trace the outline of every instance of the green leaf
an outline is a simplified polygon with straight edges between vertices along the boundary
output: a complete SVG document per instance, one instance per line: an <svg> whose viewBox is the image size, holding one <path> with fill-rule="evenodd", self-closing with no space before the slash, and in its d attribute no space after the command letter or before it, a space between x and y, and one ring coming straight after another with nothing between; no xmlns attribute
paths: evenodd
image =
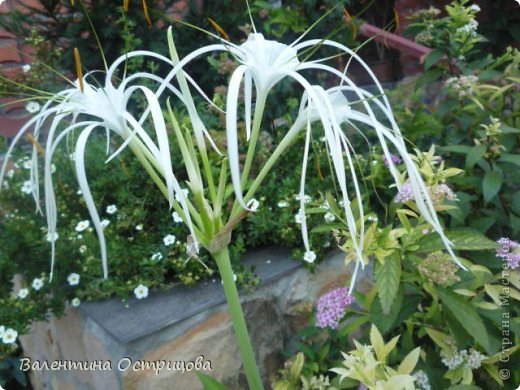
<svg viewBox="0 0 520 390"><path fill-rule="evenodd" d="M499 191L502 185L503 179L503 173L496 171L488 171L485 175L482 183L484 199L485 203L488 203Z"/></svg>
<svg viewBox="0 0 520 390"><path fill-rule="evenodd" d="M370 316L371 322L373 322L381 332L381 333L385 334L393 328L399 315L401 311L403 300L403 295L402 291L399 291L392 303L391 309L389 313L385 315L382 311L380 300L376 299L373 300L370 306Z"/></svg>
<svg viewBox="0 0 520 390"><path fill-rule="evenodd" d="M430 68L442 58L445 54L444 52L438 49L433 49L428 52L424 58L424 67L426 71Z"/></svg>
<svg viewBox="0 0 520 390"><path fill-rule="evenodd" d="M201 383L202 383L204 390L228 390L228 388L222 384L211 377L201 372L196 372L196 374Z"/></svg>
<svg viewBox="0 0 520 390"><path fill-rule="evenodd" d="M503 123L500 127L500 130L505 134L516 134L520 133L520 129L515 128L508 126L504 124Z"/></svg>
<svg viewBox="0 0 520 390"><path fill-rule="evenodd" d="M408 354L403 360L399 366L398 369L397 373L400 374L411 374L417 364L420 354L421 348L417 347Z"/></svg>
<svg viewBox="0 0 520 390"><path fill-rule="evenodd" d="M520 154L502 154L499 160L499 162L503 162L515 164L520 166Z"/></svg>
<svg viewBox="0 0 520 390"><path fill-rule="evenodd" d="M482 390L482 388L475 385L460 384L458 385L452 386L447 389L449 390Z"/></svg>
<svg viewBox="0 0 520 390"><path fill-rule="evenodd" d="M384 264L378 266L375 275L378 294L384 314L388 314L390 311L392 303L399 289L401 272L401 263L399 255L393 255L385 258Z"/></svg>
<svg viewBox="0 0 520 390"><path fill-rule="evenodd" d="M423 86L428 84L433 81L438 79L443 75L443 71L440 69L433 69L435 70L428 71L423 73L416 81L415 85L415 89L417 90Z"/></svg>
<svg viewBox="0 0 520 390"><path fill-rule="evenodd" d="M472 337L488 351L490 345L487 331L481 318L476 311L467 301L467 300L456 294L450 291L437 286L436 290L444 306L451 312L453 316Z"/></svg>
<svg viewBox="0 0 520 390"><path fill-rule="evenodd" d="M445 232L446 236L454 244L454 249L461 250L490 250L498 248L498 244L477 232L469 230L454 230ZM423 236L418 242L419 248L420 246L419 252L431 252L445 249L444 245L440 237L435 233L431 233Z"/></svg>
<svg viewBox="0 0 520 390"><path fill-rule="evenodd" d="M474 145L469 151L466 157L465 166L466 170L468 170L472 169L477 162L478 161L483 157L486 150L486 147L483 145Z"/></svg>

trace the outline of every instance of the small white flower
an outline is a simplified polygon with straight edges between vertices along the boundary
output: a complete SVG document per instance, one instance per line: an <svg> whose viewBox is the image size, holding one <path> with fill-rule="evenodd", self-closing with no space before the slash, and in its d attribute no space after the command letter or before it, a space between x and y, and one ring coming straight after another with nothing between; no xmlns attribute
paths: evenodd
<svg viewBox="0 0 520 390"><path fill-rule="evenodd" d="M54 242L59 238L59 234L56 232L52 233L47 233L46 238L47 242Z"/></svg>
<svg viewBox="0 0 520 390"><path fill-rule="evenodd" d="M29 294L29 290L27 288L23 288L19 290L17 294L17 297L21 299L25 299L28 295Z"/></svg>
<svg viewBox="0 0 520 390"><path fill-rule="evenodd" d="M324 218L326 222L331 222L335 221L336 218L334 214L330 212L326 212L328 213L325 213Z"/></svg>
<svg viewBox="0 0 520 390"><path fill-rule="evenodd" d="M183 221L179 214L178 214L175 210L172 214L173 221L176 223L182 223Z"/></svg>
<svg viewBox="0 0 520 390"><path fill-rule="evenodd" d="M312 200L311 196L304 194L303 198L304 204L307 204L311 202ZM294 196L297 201L301 200L300 194L297 194Z"/></svg>
<svg viewBox="0 0 520 390"><path fill-rule="evenodd" d="M81 302L79 298L76 297L71 300L71 304L73 307L77 307L79 306Z"/></svg>
<svg viewBox="0 0 520 390"><path fill-rule="evenodd" d="M173 245L176 241L176 239L175 235L169 234L163 238L164 245L169 246Z"/></svg>
<svg viewBox="0 0 520 390"><path fill-rule="evenodd" d="M9 328L5 330L2 336L2 342L5 344L12 344L16 341L18 334L18 333L16 330Z"/></svg>
<svg viewBox="0 0 520 390"><path fill-rule="evenodd" d="M81 190L77 190L76 194L78 195L82 195L82 191Z"/></svg>
<svg viewBox="0 0 520 390"><path fill-rule="evenodd" d="M74 151L73 153L69 154L69 156L70 160L75 161L76 156Z"/></svg>
<svg viewBox="0 0 520 390"><path fill-rule="evenodd" d="M324 248L329 248L331 245L330 241L326 241L323 245Z"/></svg>
<svg viewBox="0 0 520 390"><path fill-rule="evenodd" d="M78 285L80 280L80 275L76 273L71 273L67 278L67 280L70 286Z"/></svg>
<svg viewBox="0 0 520 390"><path fill-rule="evenodd" d="M85 245L81 245L79 249L80 253L85 253L87 249L87 246Z"/></svg>
<svg viewBox="0 0 520 390"><path fill-rule="evenodd" d="M11 168L8 172L7 170L6 177L11 178L14 176L14 170L12 169Z"/></svg>
<svg viewBox="0 0 520 390"><path fill-rule="evenodd" d="M25 108L30 113L35 113L39 111L40 111L40 104L36 102L32 101L28 103Z"/></svg>
<svg viewBox="0 0 520 390"><path fill-rule="evenodd" d="M278 202L277 207L281 208L285 208L289 205L287 201L283 200Z"/></svg>
<svg viewBox="0 0 520 390"><path fill-rule="evenodd" d="M295 221L298 225L299 224L303 223L303 220L306 219L306 216L302 210L300 209L298 213L295 216Z"/></svg>
<svg viewBox="0 0 520 390"><path fill-rule="evenodd" d="M370 222L377 222L378 220L377 216L371 215L367 217L367 220Z"/></svg>
<svg viewBox="0 0 520 390"><path fill-rule="evenodd" d="M83 220L85 221L81 221L76 225L75 229L77 232L81 232L87 229L90 225L90 221L88 220Z"/></svg>
<svg viewBox="0 0 520 390"><path fill-rule="evenodd" d="M133 292L137 299L140 299L147 298L148 294L148 290L149 290L147 286L141 284L135 288Z"/></svg>
<svg viewBox="0 0 520 390"><path fill-rule="evenodd" d="M44 283L43 278L35 278L32 283L32 288L37 291L41 289L43 287Z"/></svg>
<svg viewBox="0 0 520 390"><path fill-rule="evenodd" d="M82 240L83 239L83 235L79 234L78 234L75 239L78 240Z"/></svg>
<svg viewBox="0 0 520 390"><path fill-rule="evenodd" d="M106 219L103 219L100 224L102 224L100 225L104 228L107 227L110 223L110 221Z"/></svg>
<svg viewBox="0 0 520 390"><path fill-rule="evenodd" d="M303 258L307 263L314 263L315 259L316 261L316 256L315 252L311 251L306 251Z"/></svg>
<svg viewBox="0 0 520 390"><path fill-rule="evenodd" d="M113 214L117 212L117 206L115 205L109 205L108 207L107 205L106 212L109 214Z"/></svg>
<svg viewBox="0 0 520 390"><path fill-rule="evenodd" d="M184 198L187 198L189 194L189 193L188 189L184 189L186 188L182 189L181 190L181 191L184 196ZM175 200L178 202L182 201L181 200L181 195L178 193L176 193L175 196Z"/></svg>
<svg viewBox="0 0 520 390"><path fill-rule="evenodd" d="M143 227L143 224L139 224L135 226L135 229L138 231L142 231Z"/></svg>
<svg viewBox="0 0 520 390"><path fill-rule="evenodd" d="M471 10L475 12L480 12L481 10L481 8L476 4L472 4L470 7Z"/></svg>
<svg viewBox="0 0 520 390"><path fill-rule="evenodd" d="M24 181L21 188L21 192L27 194L31 194L33 189L33 185L32 185L31 181Z"/></svg>
<svg viewBox="0 0 520 390"><path fill-rule="evenodd" d="M22 67L22 71L25 73L29 72L31 68L31 65L29 64L24 64Z"/></svg>
<svg viewBox="0 0 520 390"><path fill-rule="evenodd" d="M163 254L159 252L157 252L153 254L152 253L151 260L156 262L162 260L163 258Z"/></svg>
<svg viewBox="0 0 520 390"><path fill-rule="evenodd" d="M259 206L259 202L258 200L253 198L247 203L247 207L253 212L257 211Z"/></svg>
<svg viewBox="0 0 520 390"><path fill-rule="evenodd" d="M32 167L32 160L28 159L26 160L25 160L23 164L23 168L26 169L30 170Z"/></svg>
<svg viewBox="0 0 520 390"><path fill-rule="evenodd" d="M426 229L422 229L422 234L424 235L428 234L429 230L430 229L424 228Z"/></svg>

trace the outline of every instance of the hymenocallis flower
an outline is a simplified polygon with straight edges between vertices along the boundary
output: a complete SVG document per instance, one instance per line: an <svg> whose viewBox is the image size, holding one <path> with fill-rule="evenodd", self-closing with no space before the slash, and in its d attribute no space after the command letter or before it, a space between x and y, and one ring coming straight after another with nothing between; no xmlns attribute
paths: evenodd
<svg viewBox="0 0 520 390"><path fill-rule="evenodd" d="M39 201L38 168L39 138L45 133L44 170L45 204L49 237L56 237L57 213L51 171L51 161L57 146L72 133L79 133L75 142L75 165L79 183L100 242L104 274L108 275L103 229L107 222L101 221L89 189L84 160L85 149L89 138L95 130L105 131L109 142L111 134L120 137L121 145L113 152L107 145L108 162L129 147L176 211L172 216L176 222L181 220L188 225L191 235L188 240L188 256L196 258L200 242L212 255L218 266L250 388L257 390L262 386L239 301L228 252L232 229L240 220L261 206L254 198L255 192L280 157L294 142L301 133L305 135L299 191L301 226L307 262L313 262L316 257L309 244L305 214L305 189L307 165L313 126L319 122L332 163L332 170L341 193L343 209L357 258L355 270L350 286L351 293L359 267L363 266L364 220L362 197L355 166L355 154L350 137L343 127L349 127L355 136L363 137L367 127L374 131L388 163L388 168L398 188L402 183L389 148L397 152L407 170L408 181L419 211L440 235L452 257L456 259L443 232L427 189L407 150L384 91L372 72L354 51L339 43L326 39L302 40L310 29L290 45L267 39L255 30L244 43L237 45L215 36L221 42L199 48L182 58L178 56L170 28L168 32L169 58L151 51L136 51L123 55L105 70L103 83L96 85L92 72L79 77L72 87L54 95L20 131L8 151L6 161L0 172L0 189L6 168L6 163L17 141L34 125L34 146L31 168L31 190L35 201ZM212 103L188 72L191 61L214 51L228 52L238 63L229 81L225 111L217 106L226 116L227 159L215 146L197 110L192 94L192 89ZM285 79L295 81L303 91L299 113L289 129L256 176L252 177L251 170L265 110L272 88ZM339 71L326 62L342 54L360 64L372 78L377 91L375 96L360 88L347 77L346 70ZM170 66L171 70L163 77L143 71L128 75L125 71L118 82L118 70L131 57L145 57ZM247 152L242 168L239 163L238 126L239 108L243 104L246 129ZM308 76L313 71L326 73L337 81L337 87L326 90L313 82ZM191 128L180 127L170 102L180 103L187 111ZM206 142L221 155L219 179L215 180L207 149ZM166 123L162 110L165 106L180 153L172 157ZM173 159L183 163L188 180L181 185L172 169ZM130 104L136 94L146 102L147 107L140 113ZM323 47L336 52L333 56L316 57ZM234 192L235 200L230 210L224 209ZM226 191L229 170L233 192ZM354 198L357 204L358 216L352 211L351 202ZM164 245L170 245L176 239L172 235ZM243 103L239 97L242 86L244 91ZM51 240L53 261L55 240ZM353 100L347 99L345 93L355 96ZM349 191L349 179L352 183L353 195ZM164 94L170 94L164 105Z"/></svg>

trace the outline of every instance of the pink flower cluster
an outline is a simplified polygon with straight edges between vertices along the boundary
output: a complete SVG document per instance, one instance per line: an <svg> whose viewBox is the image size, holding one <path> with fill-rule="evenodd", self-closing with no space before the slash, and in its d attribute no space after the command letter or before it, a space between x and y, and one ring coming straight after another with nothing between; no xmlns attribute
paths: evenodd
<svg viewBox="0 0 520 390"><path fill-rule="evenodd" d="M352 303L354 298L349 293L347 288L341 287L332 290L320 297L317 302L316 326L320 328L329 327L335 329L339 326L339 321L345 314L347 306Z"/></svg>
<svg viewBox="0 0 520 390"><path fill-rule="evenodd" d="M496 242L501 246L496 249L496 256L501 258L508 264L511 269L517 269L520 265L520 245L519 243L508 238L501 238Z"/></svg>

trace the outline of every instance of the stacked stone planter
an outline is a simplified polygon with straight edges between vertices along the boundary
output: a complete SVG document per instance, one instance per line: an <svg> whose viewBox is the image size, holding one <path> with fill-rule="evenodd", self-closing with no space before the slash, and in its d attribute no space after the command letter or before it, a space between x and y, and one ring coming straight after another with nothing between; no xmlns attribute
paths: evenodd
<svg viewBox="0 0 520 390"><path fill-rule="evenodd" d="M63 318L33 324L31 334L21 337L25 355L24 368L32 367L30 377L34 388L69 389L85 390L90 389L202 389L195 374L197 368L225 384L231 389L247 389L220 280L216 279L191 287L178 286L166 292L153 293L145 300L130 299L126 304L117 299L82 304L79 308L68 308ZM270 381L282 366L281 352L291 341L296 331L307 325L308 313L317 297L332 288L344 285L351 275L344 263L344 256L338 252L331 253L312 273L301 267L301 263L291 260L289 251L279 248L269 248L247 255L245 261L246 265L254 265L261 282L254 292L241 292L243 306L261 373L268 389ZM362 274L358 285L362 290L369 284Z"/></svg>

